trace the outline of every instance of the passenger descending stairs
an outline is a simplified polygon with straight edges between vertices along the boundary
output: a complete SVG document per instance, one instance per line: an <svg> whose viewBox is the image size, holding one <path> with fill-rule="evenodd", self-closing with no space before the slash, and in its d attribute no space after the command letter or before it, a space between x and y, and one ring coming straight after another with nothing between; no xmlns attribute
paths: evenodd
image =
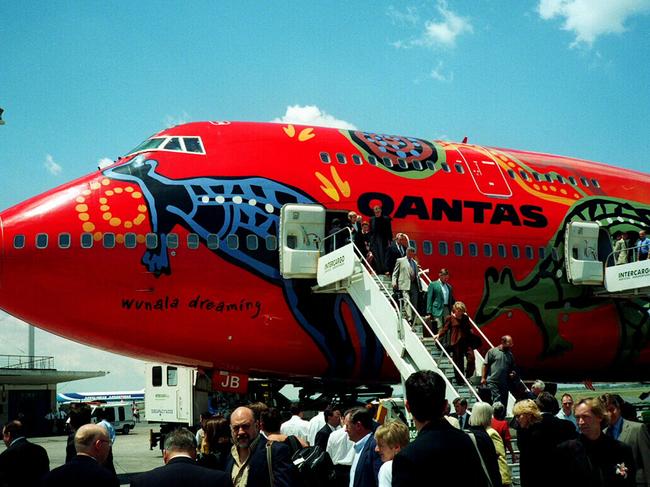
<svg viewBox="0 0 650 487"><path fill-rule="evenodd" d="M455 366L449 355L439 341L432 338L421 338L422 330L428 327L416 310L412 310L416 317L416 324L413 329L403 317L399 306L404 304L396 302L393 296L391 283L387 276L379 276L372 271L370 265L353 245L349 244L354 250L354 270L351 276L326 286L315 286L311 289L316 293L348 293L364 316L398 370L404 382L416 370L432 370L441 374L446 382L446 398L450 403L457 397L466 398L470 409L480 400L476 390L466 378L461 385L455 383L454 372ZM509 464L513 475L513 485L519 485L519 464ZM480 372L484 360L480 353L476 351L476 370ZM430 281L426 273L421 274L421 282L424 290ZM488 344L493 346L472 320L473 326ZM511 395L507 411L511 411L514 400ZM429 328L429 334L434 335ZM508 460L512 461L509 453Z"/></svg>
<svg viewBox="0 0 650 487"><path fill-rule="evenodd" d="M370 266L353 245L349 244L354 250L354 269L352 276L328 286L315 286L312 291L322 293L348 293L363 314L389 356L395 364L403 381L417 370L432 370L438 372L446 379L446 397L450 403L458 396L466 398L470 407L479 399L476 390L466 381L460 386L454 385L454 365L450 357L437 340L422 340L413 330L406 319L402 318L399 310L400 304L393 299L390 284L373 272ZM426 326L421 316L412 310L416 317L416 330Z"/></svg>

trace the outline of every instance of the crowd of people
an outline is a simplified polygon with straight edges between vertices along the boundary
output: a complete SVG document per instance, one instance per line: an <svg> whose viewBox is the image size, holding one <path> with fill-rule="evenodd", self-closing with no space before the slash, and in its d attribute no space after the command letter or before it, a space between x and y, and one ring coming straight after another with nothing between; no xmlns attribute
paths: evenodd
<svg viewBox="0 0 650 487"><path fill-rule="evenodd" d="M442 376L432 371L418 371L405 380L405 406L412 416L416 434L413 440L406 424L398 419L378 424L370 407L354 407L344 411L332 404L307 421L298 405L293 407L287 419L276 409L259 402L235 408L229 416L203 414L198 433L181 427L165 436L162 466L136 476L130 481L133 487L165 486L300 487L377 487L422 485L429 481L438 485L507 486L514 484L510 463L520 461L520 485L527 487L555 485L624 486L650 486L650 437L647 426L637 421L621 397L614 394L582 399L575 406L571 394L562 394L560 403L537 381L528 398L518 401L513 408L514 419L508 424L504 403L476 402L470 412L466 399L453 400L453 414L445 397L446 383ZM84 485L117 486L119 482L109 460L112 455L111 431L105 423L83 423L82 413L72 417L71 449L65 464L50 471L49 460L44 448L25 439L20 421L11 421L3 427L3 439L8 448L0 455L0 485L4 487ZM512 446L511 429L516 432L519 456Z"/></svg>

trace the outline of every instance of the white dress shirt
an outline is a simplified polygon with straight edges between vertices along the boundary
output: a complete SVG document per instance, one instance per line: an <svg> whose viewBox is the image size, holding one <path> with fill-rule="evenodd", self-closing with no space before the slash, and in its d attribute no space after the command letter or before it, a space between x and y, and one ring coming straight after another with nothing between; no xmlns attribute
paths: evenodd
<svg viewBox="0 0 650 487"><path fill-rule="evenodd" d="M369 433L362 438L362 439L355 443L353 448L354 454L352 465L351 465L349 486L352 487L354 486L354 480L356 467L362 451L365 445L370 438L373 433Z"/></svg>
<svg viewBox="0 0 650 487"><path fill-rule="evenodd" d="M378 487L392 487L392 466L393 460L389 460L381 465L380 469L378 473Z"/></svg>
<svg viewBox="0 0 650 487"><path fill-rule="evenodd" d="M310 446L313 446L315 443L315 439L316 435L321 428L326 424L324 414L322 411L310 419L308 429L308 433L307 440Z"/></svg>
<svg viewBox="0 0 650 487"><path fill-rule="evenodd" d="M309 422L304 420L297 415L293 415L288 421L282 423L280 433L289 436L294 435L306 441L307 441L309 429Z"/></svg>
<svg viewBox="0 0 650 487"><path fill-rule="evenodd" d="M328 441L326 450L330 456L334 465L351 465L354 457L354 443L349 438L345 428L340 428L330 434Z"/></svg>

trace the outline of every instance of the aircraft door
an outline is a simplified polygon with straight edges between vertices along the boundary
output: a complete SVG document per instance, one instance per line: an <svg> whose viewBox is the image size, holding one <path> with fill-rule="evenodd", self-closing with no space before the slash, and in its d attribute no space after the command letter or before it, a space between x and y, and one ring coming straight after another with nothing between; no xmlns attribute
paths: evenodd
<svg viewBox="0 0 650 487"><path fill-rule="evenodd" d="M320 244L325 235L326 210L323 206L314 204L287 204L282 207L280 217L280 236L279 240L280 262L280 273L285 278L315 278L317 273Z"/></svg>
<svg viewBox="0 0 650 487"><path fill-rule="evenodd" d="M600 261L598 255L600 226L594 222L578 222L568 222L565 233L565 261L568 281L577 285L602 285L604 281L604 273L603 262Z"/></svg>
<svg viewBox="0 0 650 487"><path fill-rule="evenodd" d="M465 165L469 171L479 192L489 197L504 198L508 198L512 196L512 192L498 164L488 152L484 151L480 151L468 146L461 146L456 149L459 155L456 161L447 161Z"/></svg>

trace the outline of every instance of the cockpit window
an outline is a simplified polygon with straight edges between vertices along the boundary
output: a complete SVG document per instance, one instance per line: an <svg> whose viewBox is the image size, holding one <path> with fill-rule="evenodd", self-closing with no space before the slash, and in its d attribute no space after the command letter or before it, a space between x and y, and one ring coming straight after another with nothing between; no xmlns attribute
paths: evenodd
<svg viewBox="0 0 650 487"><path fill-rule="evenodd" d="M163 148L166 150L179 151L181 151L180 141L178 137L173 137L166 142Z"/></svg>
<svg viewBox="0 0 650 487"><path fill-rule="evenodd" d="M196 153L204 153L204 151L199 137L184 137L183 140L185 144L186 151Z"/></svg>
<svg viewBox="0 0 650 487"><path fill-rule="evenodd" d="M131 154L148 150L156 149L164 142L165 138L153 138L147 140L143 142L134 149L127 154Z"/></svg>
<svg viewBox="0 0 650 487"><path fill-rule="evenodd" d="M177 136L171 137L156 137L148 139L127 154L130 155L141 152L158 150L180 152L199 154L205 154L205 150L201 138L197 136L185 136L181 137Z"/></svg>

